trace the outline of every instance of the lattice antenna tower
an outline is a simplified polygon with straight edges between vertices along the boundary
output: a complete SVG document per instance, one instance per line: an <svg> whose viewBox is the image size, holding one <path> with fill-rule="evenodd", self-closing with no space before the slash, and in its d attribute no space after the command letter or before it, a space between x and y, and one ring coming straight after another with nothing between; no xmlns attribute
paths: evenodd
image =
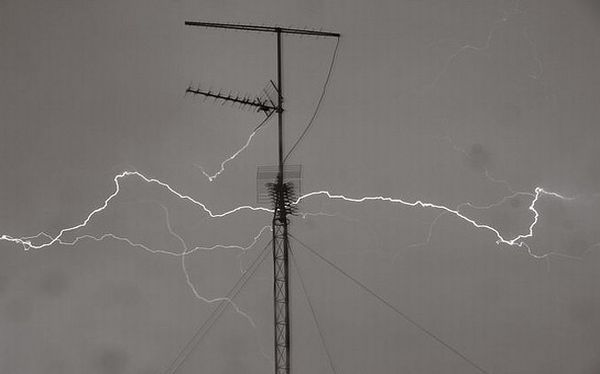
<svg viewBox="0 0 600 374"><path fill-rule="evenodd" d="M303 29L250 25L208 22L186 21L184 25L201 27L260 32L274 34L276 38L277 82L270 81L277 97L273 99L267 90L264 96L249 97L236 94L224 94L220 91L204 90L190 86L186 89L186 93L203 96L225 104L237 105L243 108L254 108L260 112L264 112L267 117L276 112L278 117L278 156L277 175L273 182L266 186L274 207L274 213L272 222L274 274L273 291L274 313L274 366L275 374L289 374L291 369L290 360L291 347L290 342L291 331L289 307L289 243L288 220L287 216L294 213L294 191L293 184L284 181L283 124L284 116L283 99L282 64L282 38L283 34L305 35L309 36L339 38L339 33Z"/></svg>

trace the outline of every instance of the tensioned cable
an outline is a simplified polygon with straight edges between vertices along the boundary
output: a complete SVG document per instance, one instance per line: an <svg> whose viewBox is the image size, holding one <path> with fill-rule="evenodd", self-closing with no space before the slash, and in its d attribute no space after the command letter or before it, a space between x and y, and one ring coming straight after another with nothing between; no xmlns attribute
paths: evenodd
<svg viewBox="0 0 600 374"><path fill-rule="evenodd" d="M324 336L316 315L316 313L307 291L303 278L301 274L300 269L296 261L291 248L289 248L290 257L292 258L292 263L295 268L304 294L310 309L316 326L325 352L329 361L329 365L333 373L337 374L331 355L325 342Z"/></svg>
<svg viewBox="0 0 600 374"><path fill-rule="evenodd" d="M306 134L312 125L318 113L325 95L335 63L337 55L338 47L340 42L340 38L338 36L326 78L322 88L322 91L314 111L312 116L307 125L296 141L287 153L283 161L285 164L285 162Z"/></svg>
<svg viewBox="0 0 600 374"><path fill-rule="evenodd" d="M271 239L251 264L247 271L240 277L234 286L230 289L225 298L227 299L220 302L218 306L197 330L192 337L182 348L176 357L169 366L163 373L174 374L181 366L191 353L195 347L199 344L229 305L257 270L266 258L268 253L267 249L270 245L272 241Z"/></svg>
<svg viewBox="0 0 600 374"><path fill-rule="evenodd" d="M433 339L482 373L489 374L489 373L448 343L443 340L432 332L420 324L386 300L380 296L368 287L323 256L315 250L304 243L297 238L290 234L291 237L308 250L322 260L349 279L374 297L418 329L426 334Z"/></svg>

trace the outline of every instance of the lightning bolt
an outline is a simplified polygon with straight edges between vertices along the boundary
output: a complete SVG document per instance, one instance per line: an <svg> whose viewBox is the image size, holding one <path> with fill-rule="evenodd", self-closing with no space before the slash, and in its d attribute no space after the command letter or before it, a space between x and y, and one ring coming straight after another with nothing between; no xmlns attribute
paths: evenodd
<svg viewBox="0 0 600 374"><path fill-rule="evenodd" d="M442 212L436 216L430 224L428 230L427 235L424 241L418 243L414 243L407 246L407 248L415 248L424 246L428 245L432 237L434 228L437 222L443 215L448 213L444 211ZM392 264L394 264L398 257L402 253L398 252L393 256L392 260Z"/></svg>
<svg viewBox="0 0 600 374"><path fill-rule="evenodd" d="M482 52L489 49L494 35L503 23L507 22L511 13L507 12L503 12L503 16L492 23L487 36L480 45L468 43L464 44L460 47L446 59L441 69L431 82L423 87L423 93L424 93L436 86L440 79L445 75L449 68L457 57L469 50L478 52ZM446 41L450 41L453 39L444 39L432 44L439 44Z"/></svg>
<svg viewBox="0 0 600 374"><path fill-rule="evenodd" d="M194 164L209 181L212 182L225 171L226 164L232 161L249 146L253 138L258 132L261 129L257 129L251 133L247 140L245 144L228 158L221 162L219 170L213 174L208 174L202 166L197 164Z"/></svg>
<svg viewBox="0 0 600 374"><path fill-rule="evenodd" d="M453 209L443 205L420 200L412 201L408 201L401 198L395 198L384 196L368 196L357 198L350 197L338 194L334 194L326 190L311 192L303 195L297 199L296 204L305 199L315 196L323 195L332 200L341 200L346 202L359 203L378 201L404 205L410 207L431 208L456 217L470 224L474 227L492 232L496 237L496 244L503 244L514 247L526 248L529 255L538 259L546 258L550 254L536 255L527 244L525 240L534 237L534 228L538 221L540 214L535 206L541 196L546 196L563 200L573 200L574 198L564 196L556 192L548 191L541 187L536 187L533 193L528 193L520 192L516 194L526 194L533 197L532 201L528 208L533 215L532 221L525 233L519 234L511 238L507 238L503 237L499 230L489 225L480 223L462 213L460 208L468 205L474 207L471 203L464 203ZM488 206L475 208L482 209L489 209L502 203L498 202ZM501 200L505 201L511 197L507 196ZM440 216L437 216L434 222L438 220Z"/></svg>
<svg viewBox="0 0 600 374"><path fill-rule="evenodd" d="M483 168L483 176L492 183L504 185L511 194L504 197L495 203L483 206L473 204L469 202L463 203L458 206L459 209L466 206L478 210L485 210L500 206L509 200L519 196L526 196L532 198L532 203L528 210L532 210L538 198L537 193L526 192L520 191L516 191L508 181L503 179L499 179L492 175L488 168ZM521 239L515 246L526 248L529 255L537 259L547 259L548 269L550 271L550 264L549 260L550 256L556 256L570 259L579 260L590 250L600 244L598 243L592 245L579 257L572 256L567 254L555 251L549 251L542 255L537 255L533 253L529 245ZM449 142L454 150L463 154L467 158L471 157L466 150L455 143L450 136L446 135L442 139ZM575 197L567 197L557 193L547 191L542 189L545 195L558 199L566 201L570 201L575 200ZM424 242L416 244L415 246L422 246L428 244L431 237L432 230L439 216L431 223L429 234L427 238ZM535 225L539 216L539 212L534 209L534 218L533 225ZM531 226L529 231L532 235L529 237L533 238L533 226Z"/></svg>
<svg viewBox="0 0 600 374"><path fill-rule="evenodd" d="M381 201L413 207L431 208L454 216L470 224L476 228L491 231L496 237L496 244L527 248L530 255L536 258L544 258L549 254L535 255L524 240L534 237L534 228L538 221L540 213L535 207L541 196L546 196L563 200L573 200L573 197L566 197L559 193L546 190L541 187L536 187L533 193L527 192L516 192L495 203L485 206L479 206L469 203L463 203L454 209L443 205L419 200L411 201L385 196L368 196L357 198L332 193L326 190L311 192L303 195L296 200L296 204L311 197L322 195L333 200L341 200L354 203L363 203L373 201ZM85 227L95 215L106 209L110 202L120 192L120 180L127 177L136 177L150 184L156 184L164 188L174 195L199 207L212 218L221 218L245 210L272 213L271 209L246 205L240 206L225 212L215 213L204 204L187 195L178 192L168 184L157 179L148 177L137 171L124 171L114 177L115 191L109 195L102 205L91 212L81 223L62 229L55 237L43 232L34 236L20 237L14 237L6 234L0 235L0 240L8 241L22 246L24 250L45 248L54 244L73 245L82 239L87 238L97 240L108 238L127 242L131 246L142 248L149 252L176 255L183 257L198 250L209 250L222 247L245 249L238 246L232 246L216 245L210 248L197 246L191 249L186 246L185 251L179 254L164 250L151 249L139 243L135 243L126 238L119 237L113 234L105 234L100 237L85 235L77 237L74 241L66 242L61 238L67 233ZM467 206L477 209L489 209L502 203L509 199L519 195L531 196L532 200L528 210L533 214L533 219L526 232L510 238L503 237L499 230L489 225L480 223L461 212L461 208ZM301 213L304 218L308 215L331 215L327 213L321 212L317 213ZM48 240L43 243L35 245L34 240L42 237ZM254 244L265 230L265 225L253 242Z"/></svg>
<svg viewBox="0 0 600 374"><path fill-rule="evenodd" d="M183 272L186 278L187 283L196 298L210 304L224 301L232 305L236 311L238 313L245 317L255 329L256 325L253 319L245 312L240 309L230 298L224 297L220 297L209 299L200 295L192 281L185 264L186 255L190 253L190 250L185 240L177 233L176 233L172 227L168 210L164 205L161 205L166 215L166 222L169 233L179 241L182 246L181 263Z"/></svg>
<svg viewBox="0 0 600 374"><path fill-rule="evenodd" d="M120 180L127 177L137 177L150 184L156 184L162 187L180 199L187 201L199 207L212 218L222 218L238 212L246 210L271 213L274 211L267 208L250 206L250 205L239 206L231 210L219 213L215 213L208 208L204 203L200 202L189 196L178 192L168 184L157 179L148 177L137 171L125 171L114 176L115 190L112 194L111 193L101 206L95 209L80 223L63 229L54 237L42 232L36 236L16 238L6 234L0 235L0 240L12 242L21 245L24 250L35 249L41 249L52 245L58 242L60 244L62 237L67 233L85 227L95 215L106 209L111 201L119 194L121 186ZM50 240L41 244L34 244L32 240L41 236L45 237ZM106 235L111 236L111 234Z"/></svg>
<svg viewBox="0 0 600 374"><path fill-rule="evenodd" d="M212 175L207 173L204 168L200 165L194 164L209 181L212 182L225 171L226 164L232 161L237 158L239 154L243 152L251 143L254 137L263 127L269 120L273 116L274 111L270 111L267 115L265 119L260 122L249 136L245 144L230 156L225 159L221 162L219 170Z"/></svg>
<svg viewBox="0 0 600 374"><path fill-rule="evenodd" d="M484 177L489 181L494 184L498 184L502 185L512 194L516 195L518 192L514 190L510 183L506 180L502 179L499 179L492 175L488 168L484 166L483 171ZM443 141L449 142L454 150L460 153L467 159L472 158L468 151L463 148L458 146L449 135L444 135L442 138ZM511 196L507 196L501 201L503 202Z"/></svg>
<svg viewBox="0 0 600 374"><path fill-rule="evenodd" d="M507 10L502 10L502 16L494 21L489 28L487 35L481 43L461 41L454 39L442 39L430 44L429 47L448 42L460 42L462 45L458 48L444 60L442 67L430 83L426 84L421 90L421 93L424 94L431 89L435 87L442 77L447 73L449 68L458 57L466 52L471 51L480 53L486 51L491 48L491 43L496 33L500 30L502 25L510 21L513 16L518 15L526 15L527 11L520 8L520 0L517 0L511 8ZM528 77L539 82L544 72L543 62L540 56L536 45L530 36L526 28L522 27L521 33L526 42L529 44L532 56L537 66L537 71L528 74ZM546 84L540 83L543 87L547 88Z"/></svg>

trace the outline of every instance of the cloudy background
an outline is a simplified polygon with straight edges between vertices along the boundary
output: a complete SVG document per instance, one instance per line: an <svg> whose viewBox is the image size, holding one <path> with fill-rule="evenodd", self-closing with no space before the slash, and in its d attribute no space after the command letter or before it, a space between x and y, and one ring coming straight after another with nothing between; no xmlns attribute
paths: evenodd
<svg viewBox="0 0 600 374"><path fill-rule="evenodd" d="M182 94L190 83L257 95L275 75L274 38L268 35L184 27L185 19L330 29L342 33L333 73L316 121L289 161L303 164L303 192L326 190L351 197L380 196L426 201L456 209L477 222L492 226L507 239L526 233L535 216L529 209L536 186L574 198L570 201L542 194L535 206L540 215L527 248L496 244L496 234L439 210L379 202L351 203L318 196L303 201L301 210L329 214L294 218L292 234L362 281L403 312L490 373L600 373L600 247L600 164L598 91L600 87L600 6L595 0L484 0L322 1L148 0L142 1L0 0L0 234L16 237L58 233L61 229L76 225L115 191L115 175L131 169L163 181L218 213L256 202L256 166L276 162L274 121L257 133L248 147L211 183L201 172L216 173L222 161L243 146L262 115L216 105ZM161 374L215 306L198 299L224 296L270 239L267 229L250 250L216 248L180 257L147 251L154 248L181 254L186 248L221 244L249 246L271 218L267 213L245 211L220 219L210 219L202 210L157 186L133 176L120 179L120 193L88 225L61 238L69 242L81 235L125 237L147 249L109 238L27 251L13 242L0 241L0 373L78 373ZM476 369L413 326L292 241L295 257L338 373L478 373ZM264 373L272 370L271 262L267 259L235 300L256 325L230 307L180 368L179 373ZM289 37L284 40L287 146L300 134L315 109L335 46L335 40ZM295 268L292 272L294 371L327 373L331 371Z"/></svg>

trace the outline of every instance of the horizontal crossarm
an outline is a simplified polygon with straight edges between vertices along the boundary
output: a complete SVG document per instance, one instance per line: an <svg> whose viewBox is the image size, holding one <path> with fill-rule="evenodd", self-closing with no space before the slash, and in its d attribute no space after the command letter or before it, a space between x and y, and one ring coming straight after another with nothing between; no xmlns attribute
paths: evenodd
<svg viewBox="0 0 600 374"><path fill-rule="evenodd" d="M217 28L251 31L262 32L272 32L274 33L279 32L289 34L294 34L325 37L334 37L339 38L341 34L337 33L315 30L300 29L280 27L267 26L238 24L218 23L210 22L190 21L186 21L184 25L193 26Z"/></svg>

